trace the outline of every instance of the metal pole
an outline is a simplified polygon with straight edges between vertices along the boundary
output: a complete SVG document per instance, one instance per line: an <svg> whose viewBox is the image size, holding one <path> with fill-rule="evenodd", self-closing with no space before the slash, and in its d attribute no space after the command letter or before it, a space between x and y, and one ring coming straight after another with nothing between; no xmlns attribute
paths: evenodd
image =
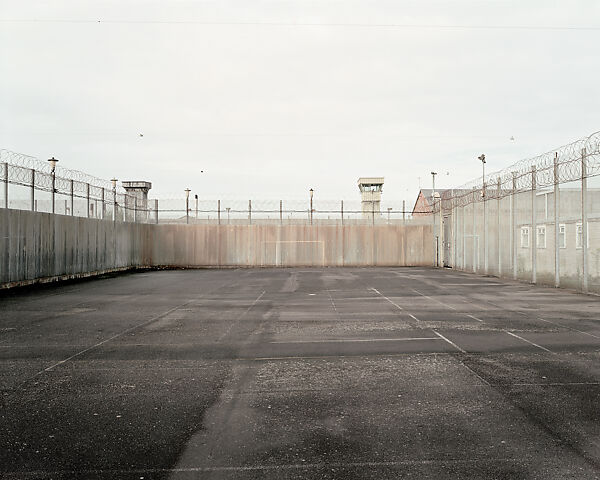
<svg viewBox="0 0 600 480"><path fill-rule="evenodd" d="M498 268L497 270L499 278L502 274L502 266L501 259L502 261L501 252L501 209L501 179L499 176L497 179L497 238L498 260Z"/></svg>
<svg viewBox="0 0 600 480"><path fill-rule="evenodd" d="M252 222L252 215L251 217L252 209L251 200L249 200L248 207L248 216L249 224L253 223Z"/></svg>
<svg viewBox="0 0 600 480"><path fill-rule="evenodd" d="M134 196L134 223L137 223L137 198L138 197Z"/></svg>
<svg viewBox="0 0 600 480"><path fill-rule="evenodd" d="M75 215L74 214L74 182L71 178L70 183L70 202L71 216Z"/></svg>
<svg viewBox="0 0 600 480"><path fill-rule="evenodd" d="M458 239L458 208L455 202L454 191L452 191L451 207L451 213L453 220L453 230L452 234L453 238L452 261L451 266L456 269L458 266L457 258L458 254L458 247L457 243Z"/></svg>
<svg viewBox="0 0 600 480"><path fill-rule="evenodd" d="M196 193L195 198L195 218L197 221L198 217L198 196Z"/></svg>
<svg viewBox="0 0 600 480"><path fill-rule="evenodd" d="M406 222L406 215L405 200L403 200L402 203L402 214L403 224L407 223Z"/></svg>
<svg viewBox="0 0 600 480"><path fill-rule="evenodd" d="M476 207L475 209L476 201L476 187L473 187L473 223L472 227L473 235L472 233L473 239L473 272L476 273L477 269L477 264L478 249L479 245L476 236Z"/></svg>
<svg viewBox="0 0 600 480"><path fill-rule="evenodd" d="M113 222L116 222L117 208L116 193L116 189L113 189Z"/></svg>
<svg viewBox="0 0 600 480"><path fill-rule="evenodd" d="M517 173L513 171L512 176L512 181L511 204L511 251L513 274L513 279L517 279L518 272L517 269L517 261L518 257L517 252L517 244L516 215L516 205L517 177Z"/></svg>
<svg viewBox="0 0 600 480"><path fill-rule="evenodd" d="M560 287L560 251L559 238L560 234L559 223L559 181L558 158L558 154L556 151L554 159L554 231L555 257L555 287Z"/></svg>
<svg viewBox="0 0 600 480"><path fill-rule="evenodd" d="M222 224L221 223L221 203L219 199L218 201L217 209L218 211L218 225Z"/></svg>
<svg viewBox="0 0 600 480"><path fill-rule="evenodd" d="M487 212L486 185L484 180L482 189L483 207L483 221L484 227L483 232L484 254L484 272L487 276L488 272L488 223ZM485 164L483 164L483 165L485 169Z"/></svg>
<svg viewBox="0 0 600 480"><path fill-rule="evenodd" d="M101 189L101 219L103 219L104 220L106 215L105 214L105 190L103 186Z"/></svg>
<svg viewBox="0 0 600 480"><path fill-rule="evenodd" d="M189 193L186 197L186 224L189 224Z"/></svg>
<svg viewBox="0 0 600 480"><path fill-rule="evenodd" d="M52 173L52 180L51 184L52 190L51 198L52 204L52 208L51 210L54 215L55 211L55 171L53 168Z"/></svg>
<svg viewBox="0 0 600 480"><path fill-rule="evenodd" d="M154 200L155 219L155 223L158 224L159 222L159 200L157 199Z"/></svg>
<svg viewBox="0 0 600 480"><path fill-rule="evenodd" d="M433 223L433 251L434 257L433 262L433 266L436 267L438 266L438 235L436 235L436 228L437 224L436 219L435 196L435 189L433 189L432 198Z"/></svg>
<svg viewBox="0 0 600 480"><path fill-rule="evenodd" d="M4 165L4 181L5 185L4 192L4 208L8 208L8 197L9 177L9 166L7 162Z"/></svg>
<svg viewBox="0 0 600 480"><path fill-rule="evenodd" d="M463 202L462 209L462 213L461 217L462 223L462 247L463 245L462 252L462 269L466 271L466 225L465 216L466 210L466 206ZM461 201L465 201L461 195Z"/></svg>
<svg viewBox="0 0 600 480"><path fill-rule="evenodd" d="M312 195L311 193L310 200L310 223L312 226L313 222L313 200Z"/></svg>
<svg viewBox="0 0 600 480"><path fill-rule="evenodd" d="M90 216L90 184L88 183L86 183L86 195L87 213L87 218L91 217Z"/></svg>
<svg viewBox="0 0 600 480"><path fill-rule="evenodd" d="M341 201L341 223L343 226L344 222L344 203L342 199Z"/></svg>
<svg viewBox="0 0 600 480"><path fill-rule="evenodd" d="M282 218L282 200L280 200L280 209L279 207L280 213L279 211L280 215L280 223L281 225L283 221Z"/></svg>
<svg viewBox="0 0 600 480"><path fill-rule="evenodd" d="M587 294L588 290L588 238L588 233L587 194L587 175L586 154L586 150L584 147L581 154L581 171L582 175L581 184L582 189L581 198L582 226L582 272L583 276L582 281L582 291Z"/></svg>
<svg viewBox="0 0 600 480"><path fill-rule="evenodd" d="M35 211L35 169L31 169L31 211Z"/></svg>
<svg viewBox="0 0 600 480"><path fill-rule="evenodd" d="M532 282L534 285L537 281L537 226L536 183L536 167L534 164L531 169L532 180L531 199L531 203L532 211L531 215L532 227L532 231L530 235L530 239L532 255Z"/></svg>

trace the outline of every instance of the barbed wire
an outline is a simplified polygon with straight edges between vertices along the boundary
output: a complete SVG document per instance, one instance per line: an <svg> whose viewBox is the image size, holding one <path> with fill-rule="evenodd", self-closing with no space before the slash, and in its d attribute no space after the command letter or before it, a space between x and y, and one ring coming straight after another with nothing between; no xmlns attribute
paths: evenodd
<svg viewBox="0 0 600 480"><path fill-rule="evenodd" d="M13 167L10 173L15 175L15 180L19 181L26 176L28 171L35 170L37 174L46 174L51 181L51 167L49 163L42 161L35 157L22 154L5 149L0 149L0 163L6 163ZM58 163L55 168L56 180L62 180L78 182L84 185L89 184L99 188L104 188L111 191L113 187L111 181L99 178L78 170L64 168ZM125 190L120 186L117 185L116 189L118 193L124 194ZM43 183L39 187L51 188L49 183ZM12 170L15 170L14 174Z"/></svg>
<svg viewBox="0 0 600 480"><path fill-rule="evenodd" d="M534 157L521 160L501 170L487 174L485 178L479 177L459 187L441 192L441 202L435 202L434 210L439 211L440 206L444 209L449 209L488 199L498 199L535 188L542 188L552 186L556 183L561 184L581 180L584 166L586 178L600 174L600 132L596 132L577 140Z"/></svg>

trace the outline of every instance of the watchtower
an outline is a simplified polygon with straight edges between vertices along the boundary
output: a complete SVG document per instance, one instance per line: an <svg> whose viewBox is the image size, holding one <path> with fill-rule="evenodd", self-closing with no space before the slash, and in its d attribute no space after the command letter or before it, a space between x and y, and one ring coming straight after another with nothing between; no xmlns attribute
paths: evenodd
<svg viewBox="0 0 600 480"><path fill-rule="evenodd" d="M361 202L363 217L370 217L376 215L381 215L380 210L382 192L384 181L384 177L362 177L358 179L358 186L361 193Z"/></svg>

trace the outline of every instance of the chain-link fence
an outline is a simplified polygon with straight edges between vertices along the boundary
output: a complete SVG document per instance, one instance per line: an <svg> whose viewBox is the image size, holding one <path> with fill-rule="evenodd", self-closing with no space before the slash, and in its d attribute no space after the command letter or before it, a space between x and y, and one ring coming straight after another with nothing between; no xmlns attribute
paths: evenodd
<svg viewBox="0 0 600 480"><path fill-rule="evenodd" d="M149 221L150 217L148 206L139 196L129 194L115 181L108 181L97 178L76 170L70 170L43 162L35 158L6 150L0 150L0 204L5 208L27 210L118 221L135 222Z"/></svg>
<svg viewBox="0 0 600 480"><path fill-rule="evenodd" d="M245 199L226 197L222 199L201 198L192 192L177 198L156 198L148 199L146 194L132 194L114 181L102 180L79 171L66 169L57 164L54 169L50 162L43 162L33 157L5 150L0 150L0 206L7 208L45 212L117 221L153 223L267 224L271 223L290 224L369 224L374 225L416 223L425 223L426 219L414 219L405 201L387 201L380 205L361 203L358 199L350 201L315 198L285 200ZM430 208L418 213L431 213Z"/></svg>
<svg viewBox="0 0 600 480"><path fill-rule="evenodd" d="M533 158L521 161L501 171L489 174L463 186L439 192L433 206L435 264L455 267L463 270L509 277L548 285L563 286L600 293L600 176L600 132Z"/></svg>
<svg viewBox="0 0 600 480"><path fill-rule="evenodd" d="M278 200L252 199L245 200L232 198L218 199L201 199L191 194L189 198L165 198L149 200L149 204L152 208L152 218L159 223L173 223L250 224L254 223L267 224L314 224L318 225L333 224L368 224L377 225L422 222L425 220L412 217L412 211L408 209L405 201L390 202L384 203L379 209L361 204L360 200L350 201L345 200L309 199ZM426 213L432 213L429 208Z"/></svg>

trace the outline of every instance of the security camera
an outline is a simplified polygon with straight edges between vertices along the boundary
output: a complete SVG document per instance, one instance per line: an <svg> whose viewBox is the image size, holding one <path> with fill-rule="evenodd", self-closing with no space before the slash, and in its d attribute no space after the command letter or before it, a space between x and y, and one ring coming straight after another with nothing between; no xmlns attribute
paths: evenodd
<svg viewBox="0 0 600 480"><path fill-rule="evenodd" d="M486 163L485 160L485 154L481 154L478 158L480 160L484 163Z"/></svg>

